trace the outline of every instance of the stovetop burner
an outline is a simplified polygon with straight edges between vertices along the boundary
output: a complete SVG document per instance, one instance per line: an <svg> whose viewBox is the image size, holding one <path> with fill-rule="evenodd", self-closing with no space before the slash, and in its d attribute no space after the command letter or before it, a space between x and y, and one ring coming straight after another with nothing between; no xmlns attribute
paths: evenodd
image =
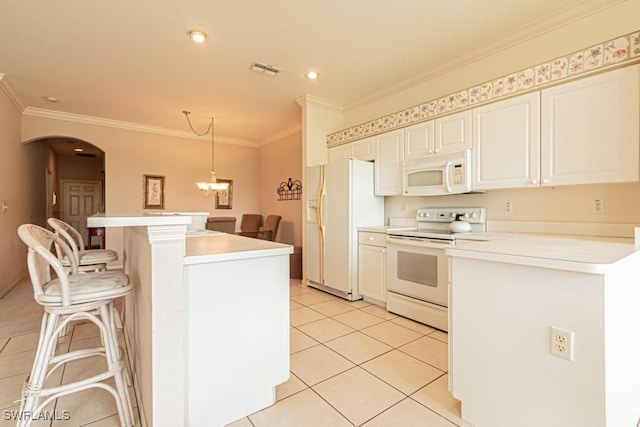
<svg viewBox="0 0 640 427"><path fill-rule="evenodd" d="M388 235L401 236L422 239L433 239L450 241L454 241L457 235L466 234L464 233L454 233L450 231L449 226L452 221L454 221L457 215L463 215L463 219L471 225L471 232L486 231L486 212L484 208L422 208L417 210L416 218L417 224L417 228L410 230L394 230L386 232Z"/></svg>

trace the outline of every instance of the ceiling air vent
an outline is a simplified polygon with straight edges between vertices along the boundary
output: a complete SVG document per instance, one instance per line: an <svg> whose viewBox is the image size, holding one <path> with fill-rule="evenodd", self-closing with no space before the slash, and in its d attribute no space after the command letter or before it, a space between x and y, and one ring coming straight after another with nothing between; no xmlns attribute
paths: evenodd
<svg viewBox="0 0 640 427"><path fill-rule="evenodd" d="M255 62L255 63L251 65L250 69L259 73L272 77L277 75L281 70L275 67L257 62Z"/></svg>

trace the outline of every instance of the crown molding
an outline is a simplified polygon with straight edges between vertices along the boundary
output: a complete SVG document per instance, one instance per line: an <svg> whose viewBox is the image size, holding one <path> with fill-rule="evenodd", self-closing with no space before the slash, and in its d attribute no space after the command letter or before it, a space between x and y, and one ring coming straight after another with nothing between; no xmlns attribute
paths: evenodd
<svg viewBox="0 0 640 427"><path fill-rule="evenodd" d="M306 94L296 99L296 103L302 107L305 107L310 104L321 107L341 113L343 112L343 105L337 102L325 99L311 95Z"/></svg>
<svg viewBox="0 0 640 427"><path fill-rule="evenodd" d="M198 136L192 133L165 128L129 122L107 119L97 117L37 108L31 107L26 107L22 113L26 116L37 117L98 126L134 131L199 140L210 140L205 136ZM259 146L257 142L236 138L219 136L221 137L216 137L216 142L237 145L247 146L256 148Z"/></svg>
<svg viewBox="0 0 640 427"><path fill-rule="evenodd" d="M345 105L345 109L349 110L384 98L395 93L406 90L434 79L440 76L473 63L478 60L516 46L529 40L535 38L601 11L612 7L627 0L610 1L606 0L589 0L577 6L568 6L547 16L509 33L500 36L486 43L481 47L475 48L468 52L460 55L441 65L421 72L409 78L374 92L360 99Z"/></svg>
<svg viewBox="0 0 640 427"><path fill-rule="evenodd" d="M294 134L298 133L302 131L302 125L297 125L297 126L290 128L275 134L265 139L260 143L259 142L259 147L263 147L272 143L276 142Z"/></svg>
<svg viewBox="0 0 640 427"><path fill-rule="evenodd" d="M10 82L5 74L0 73L0 88L6 95L11 101L17 110L21 113L23 113L27 107L22 101L19 96L17 92L13 86Z"/></svg>

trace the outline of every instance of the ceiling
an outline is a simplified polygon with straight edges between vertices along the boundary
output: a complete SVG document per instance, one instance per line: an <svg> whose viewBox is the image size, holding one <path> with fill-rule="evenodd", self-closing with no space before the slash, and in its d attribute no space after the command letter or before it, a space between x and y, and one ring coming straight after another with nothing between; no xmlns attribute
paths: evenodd
<svg viewBox="0 0 640 427"><path fill-rule="evenodd" d="M346 107L384 94L396 87L452 65L463 55L500 48L575 18L618 2L609 0L411 0L380 1L376 0L276 0L268 1L176 0L1 0L0 5L0 73L4 73L26 106L189 132L182 110L189 110L195 129L205 131L211 116L215 116L216 136L249 141L259 144L300 128L301 110L294 100L306 94L341 103ZM249 70L255 61L282 69L275 78ZM209 34L205 44L195 44L186 35L193 28ZM303 74L312 69L321 73L318 81L307 80ZM57 103L48 102L45 97L56 97Z"/></svg>

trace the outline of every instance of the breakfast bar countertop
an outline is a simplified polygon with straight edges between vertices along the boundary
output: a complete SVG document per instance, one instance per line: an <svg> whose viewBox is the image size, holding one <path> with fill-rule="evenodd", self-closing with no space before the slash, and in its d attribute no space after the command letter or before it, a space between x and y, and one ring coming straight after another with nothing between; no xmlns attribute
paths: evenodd
<svg viewBox="0 0 640 427"><path fill-rule="evenodd" d="M184 264L189 265L213 262L218 262L258 257L274 256L293 253L293 246L289 245L265 240L222 233L209 234L190 236L186 239L186 253Z"/></svg>

